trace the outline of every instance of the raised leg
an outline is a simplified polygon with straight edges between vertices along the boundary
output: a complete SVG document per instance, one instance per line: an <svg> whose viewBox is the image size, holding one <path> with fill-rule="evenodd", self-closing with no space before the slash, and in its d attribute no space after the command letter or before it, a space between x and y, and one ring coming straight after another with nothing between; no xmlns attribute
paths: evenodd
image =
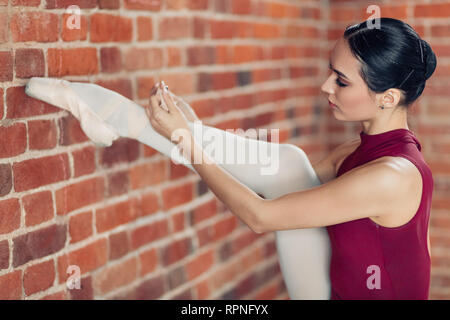
<svg viewBox="0 0 450 320"><path fill-rule="evenodd" d="M90 139L99 145L108 146L120 136L134 138L195 171L191 165L178 153L175 145L157 133L151 126L144 109L139 105L115 92L94 84L71 82L65 80L44 78L31 78L26 87L26 93L30 96L70 111L80 122L83 130ZM190 126L196 140L202 144L206 152L217 161L220 166L254 191L268 199L278 197L285 194L317 186L320 182L303 150L291 144L279 144L251 139L206 125L191 123ZM329 269L330 245L326 228L310 228L275 232L280 265L289 295L291 299L330 299ZM235 161L228 161L227 156L232 153L238 156L244 154L249 157L254 154L255 150L259 152L255 162L246 161L242 163Z"/></svg>

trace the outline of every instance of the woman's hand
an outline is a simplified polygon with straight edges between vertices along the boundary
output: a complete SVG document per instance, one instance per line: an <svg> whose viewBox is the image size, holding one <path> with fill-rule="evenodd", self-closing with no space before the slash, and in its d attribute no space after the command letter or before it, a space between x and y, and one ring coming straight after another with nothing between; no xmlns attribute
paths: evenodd
<svg viewBox="0 0 450 320"><path fill-rule="evenodd" d="M169 93L163 81L162 84L162 91L155 87L152 89L150 97L149 105L146 109L147 115L154 130L168 139L172 141L178 142L178 136L183 136L190 132L187 118L183 114L181 110L177 106L173 98ZM176 130L179 130L176 136L173 135ZM164 103L168 110L164 109L163 101Z"/></svg>

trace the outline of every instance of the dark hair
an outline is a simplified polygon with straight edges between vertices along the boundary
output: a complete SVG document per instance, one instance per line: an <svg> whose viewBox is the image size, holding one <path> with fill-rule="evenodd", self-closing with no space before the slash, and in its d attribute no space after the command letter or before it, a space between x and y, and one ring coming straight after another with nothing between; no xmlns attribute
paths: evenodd
<svg viewBox="0 0 450 320"><path fill-rule="evenodd" d="M416 31L407 23L393 18L379 18L379 29L374 23L376 19L365 21L347 27L344 33L344 37L347 41L353 54L361 63L360 75L366 83L369 89L376 93L381 93L393 87L402 90L404 95L399 104L406 107L410 105L422 94L427 79L431 77L436 67L436 57L429 44L420 38Z"/></svg>

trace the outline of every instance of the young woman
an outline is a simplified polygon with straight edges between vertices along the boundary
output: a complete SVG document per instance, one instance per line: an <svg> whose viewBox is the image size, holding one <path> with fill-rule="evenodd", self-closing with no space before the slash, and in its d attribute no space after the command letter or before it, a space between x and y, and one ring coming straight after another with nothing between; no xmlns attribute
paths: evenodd
<svg viewBox="0 0 450 320"><path fill-rule="evenodd" d="M174 140L212 191L228 208L257 233L293 229L327 227L332 247L330 271L331 299L428 299L430 277L430 260L428 227L433 187L432 173L421 155L421 145L407 124L407 110L423 91L426 81L436 69L436 58L430 47L408 24L395 19L380 18L381 29L368 28L366 22L351 26L337 42L331 54L330 67L333 72L321 87L327 95L334 115L338 120L361 122L360 139L350 141L338 147L327 157L314 166L315 171L323 184L306 190L291 193L272 199L264 199L213 162L191 135L187 119L164 88L162 98L168 110L163 109L157 95L151 95L148 115L153 128L169 140L183 131L182 139ZM195 156L201 154L204 162L194 163Z"/></svg>
<svg viewBox="0 0 450 320"><path fill-rule="evenodd" d="M331 293L330 274L332 282L333 298L426 298L429 277L429 258L425 241L431 198L431 174L420 154L420 144L407 127L405 109L421 95L426 81L435 69L436 59L430 47L406 24L395 19L381 18L381 29L368 29L365 22L347 28L343 38L338 41L332 53L330 62L334 71L321 88L335 105L333 111L337 119L362 122L363 128L359 138L349 141L339 146L317 164L312 165L303 150L291 144L279 144L278 171L271 175L262 175L263 163L220 163L220 175L203 173L207 182L212 180L228 182L223 186L236 186L247 191L241 194L227 187L223 190L212 188L222 201L234 202L234 213L240 216L248 214L240 206L242 198L233 199L247 193L248 211L263 204L264 210L250 226L258 231L275 230L276 240L281 269L291 299L328 299ZM70 82L63 79L31 78L26 87L26 94L69 111L79 120L86 135L98 145L107 146L120 136L133 138L178 161L182 160L173 153L174 144L153 129L140 106L117 93L94 84ZM193 132L193 121L197 119L189 105L179 98L167 91L183 112L183 118L172 105L172 113L168 113L158 128L185 128L187 117L189 129ZM199 142L204 147L211 144L204 136L219 135L223 138L223 152L227 152L227 146L244 143L246 155L254 141L207 125L201 125L204 130ZM333 259L330 271L330 240L333 247ZM181 162L194 171L201 169L186 162ZM423 181L411 164L405 160L410 160L421 173ZM270 143L258 141L259 145L267 148ZM411 199L416 199L416 207L411 209ZM398 258L391 258L397 249ZM369 255L376 260L366 261ZM265 201L256 195L263 194ZM404 285L407 277L410 285Z"/></svg>

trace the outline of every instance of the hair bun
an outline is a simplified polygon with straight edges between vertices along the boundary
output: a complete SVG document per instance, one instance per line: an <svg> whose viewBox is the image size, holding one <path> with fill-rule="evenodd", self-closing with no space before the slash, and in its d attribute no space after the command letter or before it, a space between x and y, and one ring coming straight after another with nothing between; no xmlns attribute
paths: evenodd
<svg viewBox="0 0 450 320"><path fill-rule="evenodd" d="M420 39L422 46L423 50L424 66L424 76L425 80L428 80L434 72L436 68L437 62L436 57L433 51L430 46L425 40L421 39Z"/></svg>

